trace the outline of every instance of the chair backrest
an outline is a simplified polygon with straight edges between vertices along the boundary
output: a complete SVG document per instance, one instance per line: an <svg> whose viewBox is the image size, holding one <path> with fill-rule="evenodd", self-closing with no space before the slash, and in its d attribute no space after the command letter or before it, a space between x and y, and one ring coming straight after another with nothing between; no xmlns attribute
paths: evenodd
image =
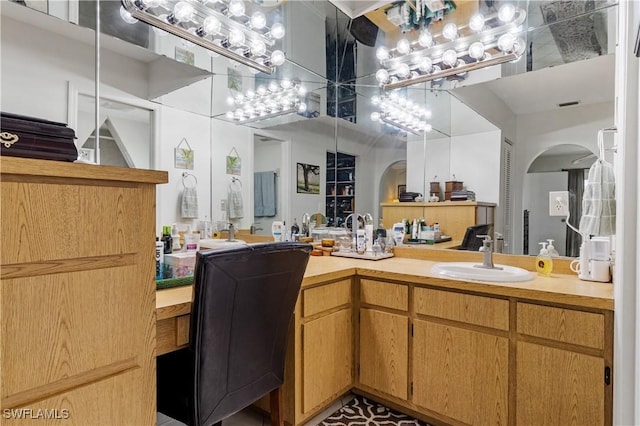
<svg viewBox="0 0 640 426"><path fill-rule="evenodd" d="M489 234L491 225L485 224L481 225L475 225L467 227L462 243L458 249L463 250L478 251L483 243L483 239L478 237L480 235L485 235Z"/></svg>
<svg viewBox="0 0 640 426"><path fill-rule="evenodd" d="M192 424L213 424L244 408L260 397L275 389L283 383L288 330L312 247L308 243L278 243L254 244L236 248L198 252L196 260L194 298L191 316L191 331L190 346L194 356L194 376Z"/></svg>

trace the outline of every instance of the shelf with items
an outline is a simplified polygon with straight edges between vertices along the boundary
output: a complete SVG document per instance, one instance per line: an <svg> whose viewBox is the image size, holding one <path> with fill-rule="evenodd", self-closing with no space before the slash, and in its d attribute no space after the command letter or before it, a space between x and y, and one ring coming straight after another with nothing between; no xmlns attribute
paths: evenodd
<svg viewBox="0 0 640 426"><path fill-rule="evenodd" d="M342 226L347 216L353 212L355 208L356 180L356 157L348 154L341 153L327 152L327 159L326 203L326 214L330 226Z"/></svg>

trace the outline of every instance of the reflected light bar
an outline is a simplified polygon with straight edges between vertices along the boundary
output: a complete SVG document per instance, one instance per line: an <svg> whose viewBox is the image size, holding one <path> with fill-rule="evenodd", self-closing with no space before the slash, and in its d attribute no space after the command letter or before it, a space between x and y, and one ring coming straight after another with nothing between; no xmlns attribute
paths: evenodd
<svg viewBox="0 0 640 426"><path fill-rule="evenodd" d="M471 16L468 24L459 27L451 22L445 25L440 34L432 34L426 25L413 40L404 37L398 41L395 47L382 46L377 49L376 56L382 66L376 73L376 78L383 90L391 90L416 84L446 78L464 79L469 71L517 60L522 56L526 49L525 41L518 37L526 17L525 10L506 2L496 11L486 16L477 13Z"/></svg>
<svg viewBox="0 0 640 426"><path fill-rule="evenodd" d="M266 15L257 9L251 16L245 15L245 6L243 0L121 0L124 11L134 18L184 39L197 45L269 75L275 71L275 67L283 64L286 58L281 50L268 50L275 45L276 41L284 36L285 30L281 23L273 23L270 28L266 24ZM134 24L135 20L126 19L126 21ZM123 20L127 14L122 12Z"/></svg>

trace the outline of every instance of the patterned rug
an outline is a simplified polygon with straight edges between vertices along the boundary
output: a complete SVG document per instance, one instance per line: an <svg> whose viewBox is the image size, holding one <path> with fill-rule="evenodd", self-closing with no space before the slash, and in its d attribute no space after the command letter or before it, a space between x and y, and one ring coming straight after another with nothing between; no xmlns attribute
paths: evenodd
<svg viewBox="0 0 640 426"><path fill-rule="evenodd" d="M398 412L360 396L356 396L353 400L320 423L319 426L430 426L430 425L406 415Z"/></svg>

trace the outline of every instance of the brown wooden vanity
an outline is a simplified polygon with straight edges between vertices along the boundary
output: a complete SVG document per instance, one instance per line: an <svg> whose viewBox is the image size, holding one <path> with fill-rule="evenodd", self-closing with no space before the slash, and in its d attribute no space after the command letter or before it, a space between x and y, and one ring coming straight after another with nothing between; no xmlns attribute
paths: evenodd
<svg viewBox="0 0 640 426"><path fill-rule="evenodd" d="M303 424L350 390L434 424L501 424L520 425L543 424L612 424L613 292L611 284L585 282L572 275L553 274L550 278L536 277L533 281L517 283L482 283L442 279L429 274L434 261L398 257L377 262L320 256L310 260L295 313L289 344L285 388L286 421L294 426ZM171 300L171 292L191 297L186 288L158 291L159 331L168 309L190 300ZM416 256L433 256L434 250L421 250Z"/></svg>

